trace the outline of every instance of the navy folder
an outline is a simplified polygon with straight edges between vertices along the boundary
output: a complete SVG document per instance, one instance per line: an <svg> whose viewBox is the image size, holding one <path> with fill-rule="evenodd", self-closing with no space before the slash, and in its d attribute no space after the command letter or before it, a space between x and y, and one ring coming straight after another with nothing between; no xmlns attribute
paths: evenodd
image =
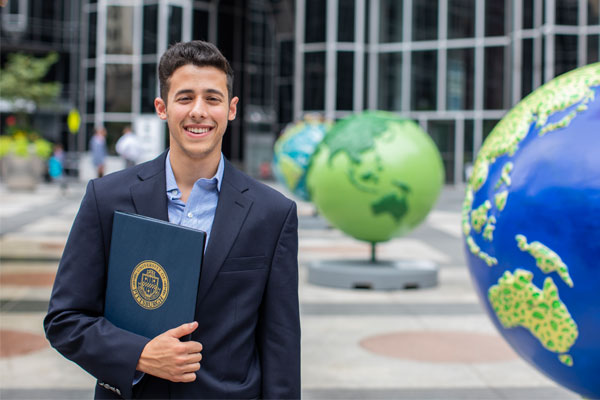
<svg viewBox="0 0 600 400"><path fill-rule="evenodd" d="M194 321L194 313L196 305L198 285L206 236L205 232L144 216L115 211L110 250L104 316L117 327L151 338L182 324Z"/></svg>

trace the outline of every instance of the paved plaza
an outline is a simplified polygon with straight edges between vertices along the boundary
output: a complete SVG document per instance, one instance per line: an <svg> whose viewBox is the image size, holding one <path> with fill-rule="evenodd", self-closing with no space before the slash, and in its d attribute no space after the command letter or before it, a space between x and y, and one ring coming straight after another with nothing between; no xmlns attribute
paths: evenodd
<svg viewBox="0 0 600 400"><path fill-rule="evenodd" d="M519 358L502 339L481 307L471 284L464 258L460 233L460 212L463 188L445 187L435 209L424 223L409 235L378 246L378 258L386 260L429 260L439 265L439 284L434 288L391 291L351 290L322 287L307 283L307 265L313 261L335 259L369 259L370 246L354 240L333 229L317 214L311 204L298 201L299 221L300 296L302 331L302 371L303 397L307 399L575 399L580 397L557 385ZM95 379L52 349L44 338L42 324L59 258L85 188L84 183L74 182L63 193L58 186L43 184L34 192L11 193L0 184L0 399L92 399Z"/></svg>

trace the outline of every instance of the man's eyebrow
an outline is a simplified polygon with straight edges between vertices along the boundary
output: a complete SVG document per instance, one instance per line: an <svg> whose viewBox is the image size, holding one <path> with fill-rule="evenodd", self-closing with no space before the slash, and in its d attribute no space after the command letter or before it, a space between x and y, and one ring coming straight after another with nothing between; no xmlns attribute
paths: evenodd
<svg viewBox="0 0 600 400"><path fill-rule="evenodd" d="M181 89L175 93L174 97L176 97L183 94L192 94L195 92L191 89Z"/></svg>
<svg viewBox="0 0 600 400"><path fill-rule="evenodd" d="M207 88L209 89L204 90L204 93L209 94L214 94L219 95L223 97L225 97L223 93L220 90L212 88Z"/></svg>

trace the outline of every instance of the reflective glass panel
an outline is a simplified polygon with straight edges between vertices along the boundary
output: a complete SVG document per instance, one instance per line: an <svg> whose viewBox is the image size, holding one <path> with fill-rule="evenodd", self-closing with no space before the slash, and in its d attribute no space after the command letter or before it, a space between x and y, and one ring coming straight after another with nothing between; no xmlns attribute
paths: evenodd
<svg viewBox="0 0 600 400"><path fill-rule="evenodd" d="M95 67L90 67L87 69L87 73L85 89L86 107L86 112L89 114L95 114L95 83L96 79L95 74L96 70Z"/></svg>
<svg viewBox="0 0 600 400"><path fill-rule="evenodd" d="M97 33L97 12L90 12L88 18L88 25L87 29L88 35L88 58L92 59L96 58Z"/></svg>
<svg viewBox="0 0 600 400"><path fill-rule="evenodd" d="M474 90L473 86L474 68L474 51L471 47L467 49L454 49L448 50L447 61L447 109L452 110L473 109L473 98Z"/></svg>
<svg viewBox="0 0 600 400"><path fill-rule="evenodd" d="M209 32L209 15L208 11L202 10L194 10L194 18L192 28L193 26L193 40L208 40Z"/></svg>
<svg viewBox="0 0 600 400"><path fill-rule="evenodd" d="M159 95L157 92L157 66L154 62L149 64L142 64L141 69L141 95L140 101L142 113L152 113L155 111L154 104L154 99Z"/></svg>
<svg viewBox="0 0 600 400"><path fill-rule="evenodd" d="M322 0L306 0L305 27L305 43L324 42L326 37L326 8L327 2Z"/></svg>
<svg viewBox="0 0 600 400"><path fill-rule="evenodd" d="M403 15L403 0L381 0L380 5L380 16L379 38L381 43L398 42L402 42L402 33L403 25L402 21Z"/></svg>
<svg viewBox="0 0 600 400"><path fill-rule="evenodd" d="M573 35L555 35L555 77L562 74L577 67L577 36Z"/></svg>
<svg viewBox="0 0 600 400"><path fill-rule="evenodd" d="M384 110L393 111L397 111L401 110L402 57L401 51L396 53L380 53L379 58L379 88L378 92L379 96L378 103L378 108Z"/></svg>
<svg viewBox="0 0 600 400"><path fill-rule="evenodd" d="M502 109L504 105L504 84L505 80L504 71L504 47L490 47L485 48L484 57L484 109Z"/></svg>
<svg viewBox="0 0 600 400"><path fill-rule="evenodd" d="M445 182L451 182L454 177L454 154L455 142L454 138L455 134L455 130L454 121L448 120L440 120L438 121L434 120L429 122L427 131L437 146L442 158L445 172Z"/></svg>
<svg viewBox="0 0 600 400"><path fill-rule="evenodd" d="M355 0L338 0L338 42L354 42L355 26Z"/></svg>
<svg viewBox="0 0 600 400"><path fill-rule="evenodd" d="M106 32L106 54L133 54L133 7L125 6L108 6L107 9Z"/></svg>
<svg viewBox="0 0 600 400"><path fill-rule="evenodd" d="M157 41L158 27L157 23L158 15L158 5L147 5L143 7L143 27L142 34L143 38L142 47L142 54L155 54L157 51Z"/></svg>
<svg viewBox="0 0 600 400"><path fill-rule="evenodd" d="M578 25L578 0L555 0L556 17L556 25Z"/></svg>
<svg viewBox="0 0 600 400"><path fill-rule="evenodd" d="M105 92L105 112L118 112L127 113L131 112L132 94L132 66L127 64L107 64L106 67Z"/></svg>
<svg viewBox="0 0 600 400"><path fill-rule="evenodd" d="M412 71L411 109L416 110L435 110L437 97L437 51L417 51L412 53Z"/></svg>
<svg viewBox="0 0 600 400"><path fill-rule="evenodd" d="M523 0L523 9L522 13L523 17L522 22L522 29L532 29L534 26L534 0Z"/></svg>
<svg viewBox="0 0 600 400"><path fill-rule="evenodd" d="M450 39L455 38L466 38L474 36L475 6L475 0L448 0L448 36Z"/></svg>
<svg viewBox="0 0 600 400"><path fill-rule="evenodd" d="M600 24L600 0L588 0L588 25L596 25Z"/></svg>
<svg viewBox="0 0 600 400"><path fill-rule="evenodd" d="M600 61L599 55L600 51L600 35L590 35L587 39L587 63L592 63Z"/></svg>
<svg viewBox="0 0 600 400"><path fill-rule="evenodd" d="M433 40L437 38L438 24L438 0L419 0L417 1L413 1L413 13L412 18L413 25L412 40Z"/></svg>
<svg viewBox="0 0 600 400"><path fill-rule="evenodd" d="M522 98L533 91L533 39L523 39L522 44L522 57L521 86L522 89L521 94Z"/></svg>
<svg viewBox="0 0 600 400"><path fill-rule="evenodd" d="M168 37L168 44L170 45L182 41L182 8L177 6L169 6L169 14Z"/></svg>
<svg viewBox="0 0 600 400"><path fill-rule="evenodd" d="M485 36L500 36L505 35L505 23L506 17L505 10L506 6L505 4L505 0L485 0Z"/></svg>
<svg viewBox="0 0 600 400"><path fill-rule="evenodd" d="M338 52L337 57L337 78L336 101L336 109L341 110L353 110L353 98L354 76L354 52Z"/></svg>
<svg viewBox="0 0 600 400"><path fill-rule="evenodd" d="M325 52L315 52L313 53L305 53L304 74L304 110L324 110L325 86Z"/></svg>

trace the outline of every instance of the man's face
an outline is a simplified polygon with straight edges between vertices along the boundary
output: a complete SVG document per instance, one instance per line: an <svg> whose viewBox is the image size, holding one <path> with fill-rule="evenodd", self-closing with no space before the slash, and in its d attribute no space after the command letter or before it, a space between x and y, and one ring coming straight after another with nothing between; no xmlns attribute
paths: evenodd
<svg viewBox="0 0 600 400"><path fill-rule="evenodd" d="M158 116L168 123L171 141L171 158L181 158L193 161L220 157L222 138L227 127L227 123L235 118L238 98L234 97L229 102L226 73L214 67L199 67L189 64L176 69L169 80L170 84L166 103L160 98L155 99L155 106Z"/></svg>

